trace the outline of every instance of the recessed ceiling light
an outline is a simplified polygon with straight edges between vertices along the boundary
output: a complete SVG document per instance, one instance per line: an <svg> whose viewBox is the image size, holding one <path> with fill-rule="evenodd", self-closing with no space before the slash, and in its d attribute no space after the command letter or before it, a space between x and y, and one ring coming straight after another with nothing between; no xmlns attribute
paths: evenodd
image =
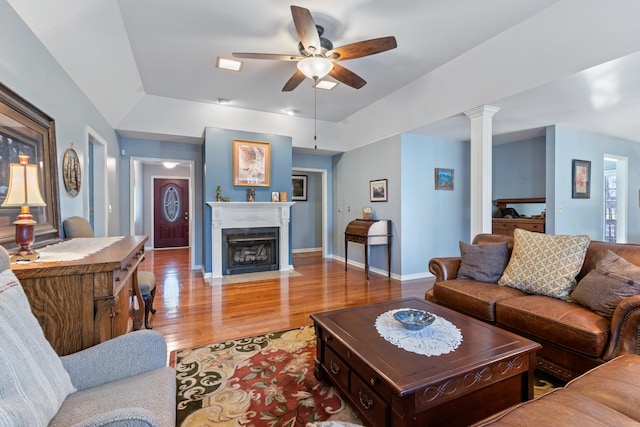
<svg viewBox="0 0 640 427"><path fill-rule="evenodd" d="M163 166L168 169L172 169L176 167L178 164L177 162L173 162L165 161L164 163L163 161Z"/></svg>
<svg viewBox="0 0 640 427"><path fill-rule="evenodd" d="M330 90L337 86L338 83L336 82L324 80L319 80L315 85L315 87L319 89Z"/></svg>
<svg viewBox="0 0 640 427"><path fill-rule="evenodd" d="M238 71L242 68L243 62L231 59L222 58L217 56L216 67L220 69L225 69L234 71Z"/></svg>
<svg viewBox="0 0 640 427"><path fill-rule="evenodd" d="M285 109L284 112L289 115L292 116L296 115L298 112L297 110L291 109Z"/></svg>

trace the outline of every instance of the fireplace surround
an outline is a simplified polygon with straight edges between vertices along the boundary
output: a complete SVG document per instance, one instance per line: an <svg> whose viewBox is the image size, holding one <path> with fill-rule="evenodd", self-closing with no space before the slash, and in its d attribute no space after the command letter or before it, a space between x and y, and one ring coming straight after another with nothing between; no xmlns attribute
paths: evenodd
<svg viewBox="0 0 640 427"><path fill-rule="evenodd" d="M211 245L212 249L211 254L212 270L210 278L221 278L228 273L223 272L223 254L224 250L223 229L247 229L246 232L250 234L257 230L254 229L277 228L277 270L284 271L292 270L293 266L290 263L289 229L290 215L290 208L295 202L208 202L207 205L211 207Z"/></svg>
<svg viewBox="0 0 640 427"><path fill-rule="evenodd" d="M222 228L222 265L223 275L228 275L257 272L278 270L279 266L278 259L278 227L264 227L260 228Z"/></svg>

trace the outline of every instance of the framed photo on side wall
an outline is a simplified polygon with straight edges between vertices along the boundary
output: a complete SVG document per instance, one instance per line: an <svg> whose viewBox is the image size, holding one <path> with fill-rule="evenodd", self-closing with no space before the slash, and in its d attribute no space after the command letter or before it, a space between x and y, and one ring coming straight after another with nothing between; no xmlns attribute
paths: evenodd
<svg viewBox="0 0 640 427"><path fill-rule="evenodd" d="M387 186L387 179L380 179L378 180L374 180L370 181L370 202L384 202L388 201Z"/></svg>
<svg viewBox="0 0 640 427"><path fill-rule="evenodd" d="M307 193L308 175L292 175L292 201L307 201Z"/></svg>
<svg viewBox="0 0 640 427"><path fill-rule="evenodd" d="M452 169L435 168L435 190L454 190L454 170Z"/></svg>
<svg viewBox="0 0 640 427"><path fill-rule="evenodd" d="M572 164L572 198L579 198L590 199L590 178L591 162L589 161L573 159Z"/></svg>

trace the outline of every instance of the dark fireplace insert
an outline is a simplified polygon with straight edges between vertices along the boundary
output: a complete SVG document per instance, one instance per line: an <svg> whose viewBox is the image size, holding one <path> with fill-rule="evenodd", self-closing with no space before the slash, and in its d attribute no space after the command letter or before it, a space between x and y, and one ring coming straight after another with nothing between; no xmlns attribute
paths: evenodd
<svg viewBox="0 0 640 427"><path fill-rule="evenodd" d="M222 271L223 275L228 275L257 272L279 270L279 261L278 256L279 250L278 243L279 227L263 227L261 228L244 228L222 229L222 242L223 246L222 255Z"/></svg>

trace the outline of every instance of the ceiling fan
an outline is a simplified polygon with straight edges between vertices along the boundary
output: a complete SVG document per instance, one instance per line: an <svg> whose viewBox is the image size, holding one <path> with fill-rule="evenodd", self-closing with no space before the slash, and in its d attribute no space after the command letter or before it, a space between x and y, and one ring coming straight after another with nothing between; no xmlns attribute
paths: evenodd
<svg viewBox="0 0 640 427"><path fill-rule="evenodd" d="M322 36L324 29L321 25L316 25L308 9L292 5L291 9L294 25L300 41L298 45L299 55L252 53L233 53L234 57L238 58L275 60L297 62L298 69L286 83L281 91L293 91L307 76L315 81L327 75L355 89L359 89L365 85L366 81L356 74L336 62L340 61L364 57L396 48L397 44L395 37L391 36L367 40L349 44L334 49L332 42Z"/></svg>

